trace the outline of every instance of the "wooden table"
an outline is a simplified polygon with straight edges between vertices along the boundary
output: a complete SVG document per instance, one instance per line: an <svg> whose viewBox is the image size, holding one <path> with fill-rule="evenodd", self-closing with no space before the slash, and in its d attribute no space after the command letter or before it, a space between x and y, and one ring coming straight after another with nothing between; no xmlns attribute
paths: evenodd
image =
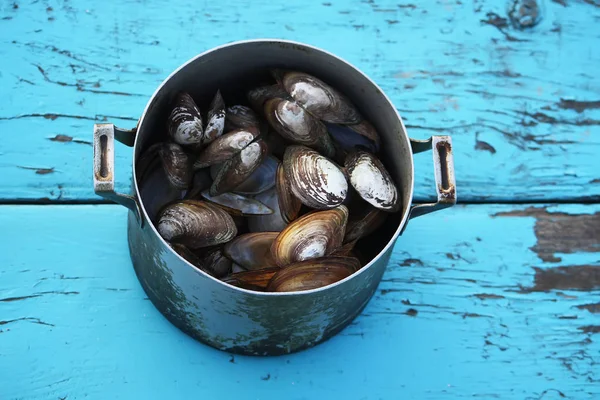
<svg viewBox="0 0 600 400"><path fill-rule="evenodd" d="M298 0L249 2L139 1L103 2L18 0L0 5L1 108L0 181L0 399L249 399L599 399L600 395L600 86L597 76L600 59L600 3L596 0L544 0L534 26L513 23L504 2L454 0L395 2L384 0L307 2ZM126 245L126 209L104 202L92 192L92 123L107 120L123 127L133 127L154 90L173 69L200 52L234 40L264 37L293 39L321 47L348 60L371 76L393 100L412 137L423 139L433 134L453 135L459 206L411 221L397 245L379 290L362 314L347 329L321 345L294 355L271 358L237 357L197 343L169 324L147 299L134 274ZM431 156L417 155L415 200L429 201L434 193ZM116 150L117 190L129 190L131 150L119 145Z"/></svg>

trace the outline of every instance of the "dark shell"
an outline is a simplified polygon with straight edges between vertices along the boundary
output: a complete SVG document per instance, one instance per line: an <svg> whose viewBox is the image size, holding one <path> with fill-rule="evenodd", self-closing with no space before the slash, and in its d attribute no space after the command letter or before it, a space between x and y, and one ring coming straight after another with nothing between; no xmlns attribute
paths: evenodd
<svg viewBox="0 0 600 400"><path fill-rule="evenodd" d="M231 285L245 289L259 291L264 291L275 273L280 270L277 266L276 268L271 268L258 270L239 272L230 275L222 279L222 281Z"/></svg>
<svg viewBox="0 0 600 400"><path fill-rule="evenodd" d="M282 83L286 91L303 107L318 118L327 122L347 124L355 124L361 122L362 117L349 99L344 96L339 92L321 80L311 75L301 72L290 71L283 74Z"/></svg>
<svg viewBox="0 0 600 400"><path fill-rule="evenodd" d="M232 265L231 260L223 256L220 249L213 249L208 252L205 257L200 257L185 246L180 244L169 244L177 253L197 268L216 278L222 278L228 274Z"/></svg>
<svg viewBox="0 0 600 400"><path fill-rule="evenodd" d="M274 85L258 87L247 92L247 97L249 102L254 110L261 113L263 112L264 103L268 100L275 98L290 99L289 95L279 84Z"/></svg>
<svg viewBox="0 0 600 400"><path fill-rule="evenodd" d="M214 196L228 192L233 190L248 178L260 165L266 156L268 150L266 144L263 140L259 139L245 147L245 148L223 164L223 166L219 169L217 174L210 189L210 194Z"/></svg>
<svg viewBox="0 0 600 400"><path fill-rule="evenodd" d="M349 276L360 268L360 262L356 259L352 257L337 257L331 256L304 261L293 264L276 272L271 279L267 287L267 291L274 292L290 292L310 290L326 286L343 279Z"/></svg>
<svg viewBox="0 0 600 400"><path fill-rule="evenodd" d="M284 100L276 98L266 101L264 108L266 117L271 127L286 139L295 143L311 147L328 157L332 157L335 152L333 142L324 124L305 110L294 101Z"/></svg>
<svg viewBox="0 0 600 400"><path fill-rule="evenodd" d="M326 123L327 128L330 135L339 149L346 152L352 151L360 147L363 147L374 153L378 151L378 145L371 139L359 133L350 126L336 124Z"/></svg>
<svg viewBox="0 0 600 400"><path fill-rule="evenodd" d="M240 105L235 105L226 109L225 124L225 131L228 132L232 130L239 129L246 129L251 127L260 128L260 123L258 118L255 112L250 108L246 106Z"/></svg>
<svg viewBox="0 0 600 400"><path fill-rule="evenodd" d="M363 151L358 151L348 156L345 163L350 182L358 194L366 201L375 207L384 211L395 212L399 209L400 203L397 189L390 175L383 165L380 160L370 153Z"/></svg>
<svg viewBox="0 0 600 400"><path fill-rule="evenodd" d="M232 239L237 235L237 228L231 216L226 212L220 208L207 202L191 200L183 200L171 204L162 209L158 218L157 230L162 237L169 242L182 244L192 249L210 246L227 242Z"/></svg>
<svg viewBox="0 0 600 400"><path fill-rule="evenodd" d="M180 92L176 96L172 110L168 118L168 126L169 134L173 141L181 145L198 145L204 143L203 130L203 124L200 111L193 99L188 93Z"/></svg>
<svg viewBox="0 0 600 400"><path fill-rule="evenodd" d="M220 92L218 90L210 105L207 117L208 121L204 133L203 143L206 144L211 142L222 135L224 131L225 121L225 104Z"/></svg>
<svg viewBox="0 0 600 400"><path fill-rule="evenodd" d="M346 230L346 235L344 239L344 243L352 242L367 236L377 230L385 221L387 217L386 213L374 207L365 207L359 212L351 212L350 215Z"/></svg>
<svg viewBox="0 0 600 400"><path fill-rule="evenodd" d="M280 212L277 192L275 187L253 197L273 210L273 214L250 217L248 217L248 227L251 232L257 232L274 231L278 232L284 229L287 224L284 220Z"/></svg>
<svg viewBox="0 0 600 400"><path fill-rule="evenodd" d="M273 210L259 201L255 199L230 192L215 196L211 196L208 190L204 190L201 194L204 199L216 204L232 215L250 216L263 215L269 215L273 213Z"/></svg>
<svg viewBox="0 0 600 400"><path fill-rule="evenodd" d="M348 189L348 184L345 176L341 169L332 161L306 146L299 146L295 145L287 147L283 161L283 165L287 181L293 193L302 203L311 208L318 209L332 208L342 204L346 197Z"/></svg>
<svg viewBox="0 0 600 400"><path fill-rule="evenodd" d="M193 176L191 164L191 159L181 146L175 143L165 143L160 147L158 151L167 177L172 186L181 190L185 190L189 188Z"/></svg>
<svg viewBox="0 0 600 400"><path fill-rule="evenodd" d="M271 255L270 249L273 242L279 233L277 232L258 232L256 233L249 233L238 236L234 239L226 244L223 249L224 254L230 259L237 264L248 270L255 270L278 266Z"/></svg>
<svg viewBox="0 0 600 400"><path fill-rule="evenodd" d="M250 128L238 129L231 131L219 137L209 144L199 155L194 164L194 169L200 169L212 165L226 161L238 153L254 140L258 135L258 130L255 126Z"/></svg>
<svg viewBox="0 0 600 400"><path fill-rule="evenodd" d="M279 164L279 160L272 156L267 156L256 170L245 180L233 190L237 193L245 195L256 195L272 188L275 186L275 179L277 168Z"/></svg>
<svg viewBox="0 0 600 400"><path fill-rule="evenodd" d="M201 192L209 188L212 183L212 179L209 172L209 168L205 169L196 170L192 179L191 188L187 192L185 198L190 199L197 199L201 196ZM160 185L156 187L161 187Z"/></svg>
<svg viewBox="0 0 600 400"><path fill-rule="evenodd" d="M292 222L283 230L279 234L272 244L271 251L276 263L281 267L300 261L327 256L331 254L341 246L345 233L348 216L348 209L343 205L330 210L314 212L304 215Z"/></svg>
<svg viewBox="0 0 600 400"><path fill-rule="evenodd" d="M172 186L169 181L159 158L154 158L154 162L147 167L139 184L141 202L147 213L151 221L154 223L160 210L166 205L174 201L182 199L187 194L185 190L178 189Z"/></svg>
<svg viewBox="0 0 600 400"><path fill-rule="evenodd" d="M278 207L285 223L289 223L297 218L300 212L302 205L301 201L294 195L287 180L283 165L284 164L280 164L277 169L276 174L276 186L278 202Z"/></svg>

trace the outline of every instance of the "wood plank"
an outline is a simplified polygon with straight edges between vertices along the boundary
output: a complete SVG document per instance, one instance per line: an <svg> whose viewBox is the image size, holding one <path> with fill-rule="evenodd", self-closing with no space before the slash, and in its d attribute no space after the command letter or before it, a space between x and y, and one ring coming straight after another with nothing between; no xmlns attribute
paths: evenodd
<svg viewBox="0 0 600 400"><path fill-rule="evenodd" d="M453 135L459 199L463 201L500 200L597 200L600 195L600 162L597 157L600 141L600 85L595 77L600 55L597 49L600 9L594 1L566 0L544 2L541 21L533 28L520 30L509 23L503 1L447 1L395 2L386 0L319 2L308 6L305 1L255 2L251 8L246 1L214 2L198 7L196 2L185 0L146 3L112 2L18 2L0 5L0 52L4 61L0 82L3 91L0 124L3 139L0 148L0 199L99 200L92 191L90 142L93 122L110 120L124 127L134 126L151 94L162 80L179 65L200 52L233 40L266 37L293 39L316 45L347 59L370 75L393 100L414 138L425 138L433 134ZM417 156L416 197L421 200L433 197L433 177L430 156ZM127 192L131 159L128 148L117 147L117 188Z"/></svg>
<svg viewBox="0 0 600 400"><path fill-rule="evenodd" d="M117 205L94 206L0 206L0 240L3 246L0 262L0 399L158 398L337 398L360 399L399 398L432 399L592 399L600 397L600 329L599 308L600 302L599 225L586 226L586 221L596 221L600 214L600 205L567 205L529 209L525 206L465 205L411 221L398 243L378 291L363 313L343 332L317 347L294 355L272 358L233 357L193 341L169 324L147 299L133 272L126 245L125 210ZM542 227L555 220L585 227L554 231L554 244L546 240Z"/></svg>

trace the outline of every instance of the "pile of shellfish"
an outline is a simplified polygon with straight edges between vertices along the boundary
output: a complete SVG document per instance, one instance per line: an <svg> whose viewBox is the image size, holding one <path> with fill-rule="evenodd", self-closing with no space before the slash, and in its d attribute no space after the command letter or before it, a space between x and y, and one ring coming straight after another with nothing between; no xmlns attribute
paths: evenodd
<svg viewBox="0 0 600 400"><path fill-rule="evenodd" d="M253 291L290 292L308 290L328 285L350 276L370 261L359 254L355 244L377 230L389 216L399 210L401 196L395 183L379 157L380 137L373 125L363 117L347 97L315 76L299 71L274 69L270 71L272 83L244 92L247 104L228 105L218 90L206 110L200 110L190 93L178 92L170 106L164 141L151 145L139 158L136 169L143 204L158 232L173 250L195 267L228 284Z"/></svg>

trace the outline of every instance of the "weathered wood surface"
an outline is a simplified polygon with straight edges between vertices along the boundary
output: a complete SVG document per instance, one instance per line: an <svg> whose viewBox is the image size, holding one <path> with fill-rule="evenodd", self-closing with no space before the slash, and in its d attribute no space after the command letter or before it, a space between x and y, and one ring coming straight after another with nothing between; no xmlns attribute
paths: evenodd
<svg viewBox="0 0 600 400"><path fill-rule="evenodd" d="M469 205L413 220L395 247L394 254L375 297L353 324L328 342L298 354L274 358L233 357L193 341L168 323L147 299L133 272L126 245L125 210L118 206L0 206L0 240L3 245L0 266L0 399L133 399L195 398L228 399L252 398L435 399L598 399L600 395L600 205L528 206Z"/></svg>
<svg viewBox="0 0 600 400"><path fill-rule="evenodd" d="M91 134L94 121L111 121L126 128L134 126L152 92L171 71L200 52L233 40L266 37L290 38L318 46L347 59L370 75L389 95L404 118L411 136L422 139L436 133L453 135L459 201L538 200L597 200L600 196L600 162L597 157L600 146L600 85L597 78L600 5L596 0L543 0L540 24L522 31L509 22L504 1L439 1L399 2L383 0L314 2L291 0L283 2L195 2L189 0L142 2L16 1L4 1L0 7L0 54L2 58L0 114L0 177L0 199L51 200L98 200L91 188ZM433 177L430 156L418 156L416 196L420 200L433 196ZM117 188L126 192L130 183L130 149L117 146Z"/></svg>

